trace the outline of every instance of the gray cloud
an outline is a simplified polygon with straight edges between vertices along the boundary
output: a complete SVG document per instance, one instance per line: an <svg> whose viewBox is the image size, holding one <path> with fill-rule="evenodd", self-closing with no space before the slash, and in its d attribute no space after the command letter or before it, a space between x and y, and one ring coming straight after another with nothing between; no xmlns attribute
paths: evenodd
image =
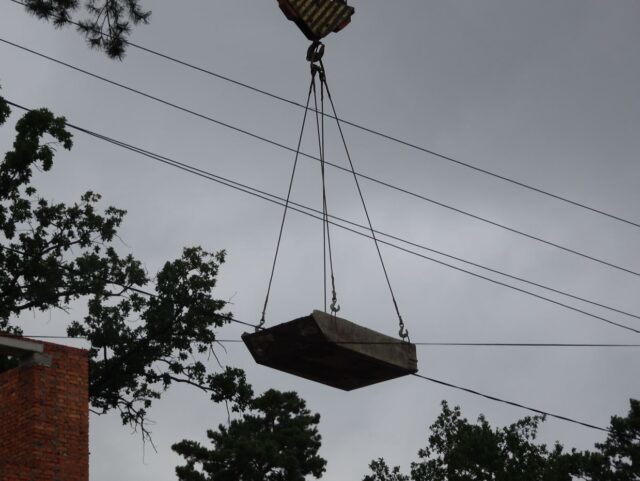
<svg viewBox="0 0 640 481"><path fill-rule="evenodd" d="M326 60L329 82L341 116L637 221L640 198L640 128L638 3L633 1L518 1L388 2L355 2L357 13L348 29L328 38ZM77 134L74 151L60 154L53 172L37 178L43 192L60 201L71 201L89 187L104 194L104 202L128 209L121 251L131 250L153 271L187 244L229 250L229 259L220 276L219 296L233 297L235 317L255 323L263 302L281 209ZM283 196L294 155L117 89L1 44L3 95L22 104L47 107L84 126ZM509 423L527 413L409 378L346 394L256 366L242 345L229 345L223 362L244 368L257 389L297 390L322 417L323 453L329 462L326 480L360 480L370 459L381 456L406 467L423 444L443 398L460 405L470 419L484 412L492 423ZM390 249L383 249L401 308L414 341L636 342L633 334L609 327L589 318ZM358 170L453 205L638 270L639 231L347 127L346 132ZM638 397L638 351L450 348L420 348L420 369L428 375L604 426L612 414L626 412L628 397ZM132 40L303 102L308 82L304 37L283 18L275 2L172 2L154 1L152 24L136 30ZM499 269L639 313L638 279L532 242L365 182L363 186L377 228ZM0 23L3 37L292 146L296 140L303 111L131 50L121 65L87 49L73 30L58 31L27 16L14 4L3 2ZM181 438L204 439L205 429L225 420L226 411L194 392L176 387L152 411L157 454L147 448L143 463L142 443L112 416L91 419L91 479L172 480L177 461L169 446ZM306 313L322 304L321 225L294 213L289 219L268 316L271 325ZM393 335L397 322L371 242L335 230L338 294L346 317ZM338 172L329 171L330 209L340 216L364 222L352 179ZM549 419L541 438L587 449L602 435ZM295 201L320 206L319 165L303 158L294 193ZM56 313L22 319L31 332L62 333L67 317ZM335 127L327 130L329 160L346 165ZM220 335L237 339L243 329L230 325ZM317 147L309 130L303 149L314 154ZM0 143L6 149L12 133L3 128ZM638 328L639 321L606 314Z"/></svg>

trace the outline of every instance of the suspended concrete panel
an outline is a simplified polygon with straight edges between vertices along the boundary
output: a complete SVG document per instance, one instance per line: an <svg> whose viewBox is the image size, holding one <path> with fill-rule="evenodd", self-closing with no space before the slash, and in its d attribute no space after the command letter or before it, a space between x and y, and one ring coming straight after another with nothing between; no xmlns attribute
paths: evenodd
<svg viewBox="0 0 640 481"><path fill-rule="evenodd" d="M304 378L348 391L417 372L417 358L415 345L379 333L343 319L315 310L311 315L250 334L245 333L242 338L257 363Z"/></svg>

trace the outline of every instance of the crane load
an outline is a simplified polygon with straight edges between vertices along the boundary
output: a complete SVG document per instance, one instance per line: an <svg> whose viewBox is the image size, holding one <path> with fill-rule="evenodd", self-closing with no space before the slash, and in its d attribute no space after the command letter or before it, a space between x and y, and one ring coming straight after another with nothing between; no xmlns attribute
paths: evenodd
<svg viewBox="0 0 640 481"><path fill-rule="evenodd" d="M320 40L331 32L340 30L348 24L355 10L343 0L278 0L280 7L288 18L296 23L312 43L306 52L310 65L311 77L299 139L290 179L281 222L261 318L254 333L242 334L242 339L257 363L304 378L348 391L418 372L416 346L410 342L408 331L404 324L359 182L327 81L323 61L324 46ZM339 310L330 230L332 226L342 227L329 212L325 170L325 117L335 119L340 133L353 177L367 219L369 234L363 234L373 240L398 319L398 340L336 316ZM322 241L324 284L324 311L315 310L309 315L265 329L267 309L288 211L308 113L315 118L319 154L316 159L320 162L322 211L310 208L311 216L323 222ZM325 95L331 105L332 114L324 114Z"/></svg>
<svg viewBox="0 0 640 481"><path fill-rule="evenodd" d="M356 9L347 5L346 1L342 0L278 0L279 6L287 18L296 24L309 40L316 42L320 40L332 32L338 32L348 25Z"/></svg>
<svg viewBox="0 0 640 481"><path fill-rule="evenodd" d="M244 334L242 338L257 363L304 378L348 391L418 372L415 345L384 335L341 318L314 309L310 315L249 334Z"/></svg>

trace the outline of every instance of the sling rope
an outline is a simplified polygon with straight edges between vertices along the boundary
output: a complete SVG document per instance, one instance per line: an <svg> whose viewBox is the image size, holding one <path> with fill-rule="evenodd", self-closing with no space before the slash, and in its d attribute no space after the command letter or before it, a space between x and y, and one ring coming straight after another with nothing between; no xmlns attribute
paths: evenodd
<svg viewBox="0 0 640 481"><path fill-rule="evenodd" d="M312 70L312 76L308 92L303 119L293 165L286 199L275 252L269 281L264 303L261 319L256 327L256 331L262 329L266 321L265 318L276 265L285 223L296 170L300 154L300 150L304 132L310 102L313 88L315 83L315 74Z"/></svg>
<svg viewBox="0 0 640 481"><path fill-rule="evenodd" d="M327 273L326 269L328 253L332 294L330 308L333 316L341 309L337 302L337 295L333 262L330 231L330 225L328 209L326 189L325 160L325 142L324 111L324 72L317 65L312 63L311 68L316 71L320 79L320 112L318 111L317 92L315 81L313 85L314 103L319 146L322 187L322 204L323 230L324 294L324 310L327 311Z"/></svg>
<svg viewBox="0 0 640 481"><path fill-rule="evenodd" d="M368 210L349 150L343 130L335 106L326 78L326 74L321 57L318 61L320 70L322 74L320 78L325 87L332 110L333 116L336 120L337 125L354 180L358 191L367 221L376 249L389 290L399 323L399 328L398 335L405 341L410 342L409 333L404 323L391 283L390 279L381 251L377 237Z"/></svg>
<svg viewBox="0 0 640 481"><path fill-rule="evenodd" d="M409 333L405 326L382 254L355 168L326 78L325 69L322 60L324 52L324 45L318 41L314 41L307 51L307 59L310 63L311 73L311 79L304 114L293 165L275 252L262 314L256 330L262 329L266 321L266 312L268 304L287 214L289 209L290 199L308 112L312 94L313 94L321 169L322 191L323 251L324 297L324 305L326 313L327 295L327 252L329 263L332 293L332 301L330 305L331 315L335 316L340 309L337 299L330 234L330 223L327 202L325 167L325 152L324 97L325 91L333 112L350 167L369 227L398 319L399 327L398 334L403 341L410 342ZM318 106L316 75L319 79L320 85L320 112Z"/></svg>

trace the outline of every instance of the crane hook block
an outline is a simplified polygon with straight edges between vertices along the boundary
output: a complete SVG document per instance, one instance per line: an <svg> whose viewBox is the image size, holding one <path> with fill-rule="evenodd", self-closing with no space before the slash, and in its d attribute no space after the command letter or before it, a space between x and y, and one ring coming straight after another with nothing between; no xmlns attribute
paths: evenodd
<svg viewBox="0 0 640 481"><path fill-rule="evenodd" d="M315 42L319 41L330 33L340 31L350 23L351 17L354 13L355 9L347 4L345 0L278 0L279 6L287 18L295 23L305 35L310 40Z"/></svg>
<svg viewBox="0 0 640 481"><path fill-rule="evenodd" d="M242 338L257 363L307 379L348 391L404 376L418 371L415 345L379 333L341 318L316 310L310 315L249 334L243 334Z"/></svg>

